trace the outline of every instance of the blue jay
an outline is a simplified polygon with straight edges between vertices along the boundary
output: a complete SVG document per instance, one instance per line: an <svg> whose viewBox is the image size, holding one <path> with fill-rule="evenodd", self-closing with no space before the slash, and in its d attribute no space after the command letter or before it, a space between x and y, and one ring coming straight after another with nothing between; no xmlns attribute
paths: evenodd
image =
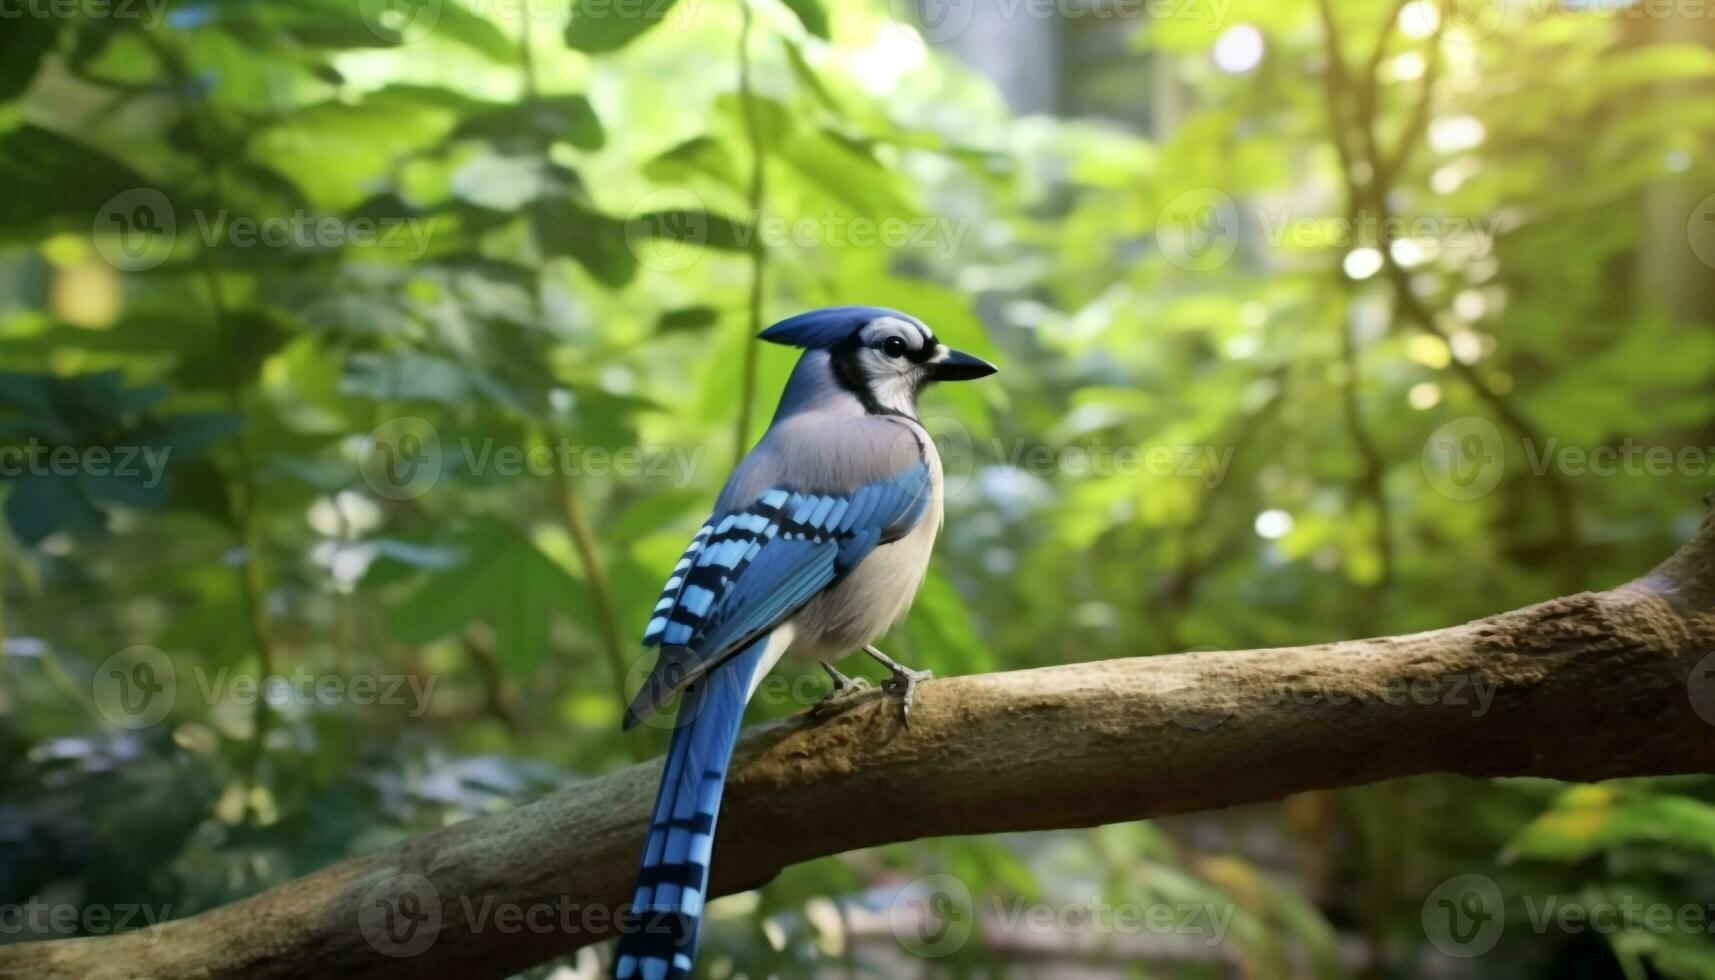
<svg viewBox="0 0 1715 980"><path fill-rule="evenodd" d="M850 306L815 310L777 323L760 335L763 340L804 348L766 433L735 470L668 580L645 632L644 645L660 647L658 661L624 716L627 730L683 693L641 861L630 922L618 945L616 980L687 978L694 962L723 783L745 705L767 671L786 653L822 661L839 695L855 686L828 662L861 648L888 668L907 723L915 683L929 675L897 665L871 644L904 616L922 581L942 515L940 459L916 412L916 396L931 381L976 379L996 371L988 362L942 345L920 319L884 307Z"/></svg>

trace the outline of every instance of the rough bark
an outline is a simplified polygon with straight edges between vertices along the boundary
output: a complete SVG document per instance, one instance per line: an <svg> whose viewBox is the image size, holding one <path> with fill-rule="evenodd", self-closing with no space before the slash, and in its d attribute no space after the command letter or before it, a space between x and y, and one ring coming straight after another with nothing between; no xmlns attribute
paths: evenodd
<svg viewBox="0 0 1715 980"><path fill-rule="evenodd" d="M1715 525L1707 520L1692 542L1646 576L1609 591L1573 595L1455 627L1425 633L1286 649L1146 657L933 681L921 687L908 732L889 705L874 697L821 724L800 719L756 728L742 742L730 781L714 862L714 889L719 895L756 887L792 863L859 848L929 836L1076 827L1281 798L1292 793L1432 772L1586 780L1715 770L1715 559ZM163 931L0 947L0 977L192 980L224 978L493 978L612 935L614 911L625 902L659 769L648 762L506 812L468 821L335 866L255 897L170 924ZM404 908L430 917L398 944L385 934L386 913Z"/></svg>

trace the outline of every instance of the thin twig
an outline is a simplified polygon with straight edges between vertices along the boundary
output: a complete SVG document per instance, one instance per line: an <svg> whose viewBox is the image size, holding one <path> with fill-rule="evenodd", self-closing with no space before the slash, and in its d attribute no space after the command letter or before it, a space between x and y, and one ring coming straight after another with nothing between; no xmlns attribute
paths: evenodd
<svg viewBox="0 0 1715 980"><path fill-rule="evenodd" d="M506 673L491 647L467 633L460 636L461 644L481 678L484 692L484 712L499 722L507 731L515 736L521 734L523 727L519 717L506 693Z"/></svg>
<svg viewBox="0 0 1715 980"><path fill-rule="evenodd" d="M582 504L570 480L560 467L553 467L555 498L567 530L582 563L592 596L597 621L614 686L622 702L626 699L624 682L626 673L625 648L622 642L611 587L596 537L584 513Z"/></svg>
<svg viewBox="0 0 1715 980"><path fill-rule="evenodd" d="M266 607L267 577L260 558L263 541L256 514L258 456L254 432L247 419L246 383L238 353L246 347L224 292L218 242L224 237L223 223L217 219L216 235L201 250L202 276L216 333L227 356L225 385L228 408L240 423L236 442L237 472L227 487L228 514L236 530L241 553L238 577L247 621L257 654L259 677L266 678L275 673L276 647ZM172 78L180 113L191 123L200 108L191 97L190 74L182 54L157 38L149 41ZM272 714L267 699L258 697L253 705L251 742L243 764L243 776L248 789L256 785ZM223 199L220 158L206 143L198 142L196 153L207 172L214 201ZM218 127L220 122L209 116L208 125Z"/></svg>
<svg viewBox="0 0 1715 980"><path fill-rule="evenodd" d="M613 688L620 705L626 702L626 648L621 637L618 615L600 544L589 522L576 489L562 467L555 465L552 469L552 491L554 503L578 555L592 599L601 645ZM520 43L524 99L529 105L539 98L530 39L530 18L525 17L521 26ZM534 280L530 298L535 316L540 320L544 315L541 299L542 271L539 263L533 270ZM629 736L624 739L629 754L638 761L651 754L641 736ZM547 218L539 206L533 204L528 213L538 240ZM546 155L547 145L540 145L538 150Z"/></svg>
<svg viewBox="0 0 1715 980"><path fill-rule="evenodd" d="M763 330L765 281L767 251L761 235L753 231L748 242L751 270L748 305L748 315L739 394L739 413L735 427L735 462L743 457L749 447L752 409L756 383L758 348L757 335ZM760 228L766 196L766 155L752 84L749 44L754 15L750 1L745 0L741 5L742 20L738 44L739 83L744 126L752 159L752 170L749 191L749 207L751 219Z"/></svg>
<svg viewBox="0 0 1715 980"><path fill-rule="evenodd" d="M1376 100L1359 98L1350 126L1359 131L1370 180L1361 183L1350 165L1344 168L1351 215L1370 207L1378 228L1388 228L1392 215L1389 192L1420 144L1431 112L1433 92L1441 61L1440 41L1450 13L1444 0L1437 27L1426 40L1426 65L1423 83L1410 120L1392 153L1382 151L1377 134ZM1339 95L1348 84L1344 55L1329 0L1317 2L1324 28L1328 63L1325 80L1333 142L1346 160L1349 135L1341 131L1347 124ZM1433 311L1413 292L1410 274L1396 259L1387 240L1375 243L1393 295L1396 310L1418 329L1451 346ZM1478 396L1517 437L1528 443L1541 443L1540 430L1524 411L1491 385L1470 365L1453 356L1448 367ZM1551 472L1544 476L1558 545L1569 552L1578 551L1579 539L1573 495L1559 474ZM1581 577L1575 561L1560 562L1562 585L1569 591L1577 588ZM1380 69L1380 50L1390 35L1391 28L1383 30L1377 51L1366 61L1371 73ZM1358 93L1373 89L1377 79L1368 76L1354 83Z"/></svg>
<svg viewBox="0 0 1715 980"><path fill-rule="evenodd" d="M1179 624L1190 605L1202 576L1238 551L1249 536L1236 536L1218 542L1212 550L1198 554L1196 540L1212 522L1224 491L1237 483L1230 475L1200 498L1198 510L1178 532L1179 560L1172 574L1154 594L1151 618L1160 625L1167 648L1178 650L1184 646ZM1275 394L1237 422L1230 437L1224 440L1234 460L1240 459L1260 435L1277 410L1286 400L1286 387L1289 377L1286 367L1281 365L1264 376L1276 384Z"/></svg>
<svg viewBox="0 0 1715 980"><path fill-rule="evenodd" d="M0 520L0 668L3 668L6 657L7 644L6 640L5 603L4 589L5 585L6 560L8 556L8 545L10 540L3 520Z"/></svg>
<svg viewBox="0 0 1715 980"><path fill-rule="evenodd" d="M1342 415L1347 434L1364 467L1353 484L1360 495L1369 499L1377 515L1373 540L1383 568L1373 592L1384 599L1394 574L1391 510L1384 487L1385 461L1363 417L1360 395L1362 372L1361 356L1344 312L1334 319L1339 334L1343 374L1341 389ZM1327 44L1324 78L1324 98L1331 134L1340 156L1347 195L1347 227L1355 227L1363 208L1359 175L1351 152L1340 96L1343 84L1348 84L1344 56L1331 7L1326 0L1319 3ZM1368 62L1362 90L1371 93L1365 105L1375 106L1375 76L1398 12L1397 7ZM1379 187L1374 171L1367 174L1369 188ZM1373 149L1373 140L1365 139L1366 154ZM1370 604L1370 615L1379 614L1376 604ZM1336 272L1336 278L1344 285L1347 281Z"/></svg>
<svg viewBox="0 0 1715 980"><path fill-rule="evenodd" d="M1427 128L1433 105L1433 94L1444 59L1438 57L1443 27L1451 13L1444 2L1437 28L1425 41L1424 57L1426 64L1417 99L1406 127L1402 132L1392 155L1386 158L1386 165L1378 165L1377 186L1390 186L1415 152Z"/></svg>
<svg viewBox="0 0 1715 980"><path fill-rule="evenodd" d="M1359 351L1349 323L1343 314L1335 318L1341 339L1341 356L1343 367L1341 390L1342 411L1349 438L1362 463L1362 470L1354 482L1359 492L1370 500L1376 516L1374 543L1381 565L1381 572L1373 586L1377 596L1385 599L1388 586L1392 583L1395 563L1392 535L1391 507L1386 494L1383 480L1386 462L1364 420L1360 396L1362 369ZM1380 615L1378 604L1367 607L1371 616Z"/></svg>

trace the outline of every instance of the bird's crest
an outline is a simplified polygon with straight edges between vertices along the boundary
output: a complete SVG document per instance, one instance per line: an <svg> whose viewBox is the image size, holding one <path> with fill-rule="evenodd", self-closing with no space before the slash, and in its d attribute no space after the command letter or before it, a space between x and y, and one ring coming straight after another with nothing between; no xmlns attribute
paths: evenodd
<svg viewBox="0 0 1715 980"><path fill-rule="evenodd" d="M854 305L818 309L789 318L773 325L759 335L765 341L803 348L830 348L847 339L868 323L881 318L894 318L917 326L928 335L928 329L916 318L899 311L883 307Z"/></svg>

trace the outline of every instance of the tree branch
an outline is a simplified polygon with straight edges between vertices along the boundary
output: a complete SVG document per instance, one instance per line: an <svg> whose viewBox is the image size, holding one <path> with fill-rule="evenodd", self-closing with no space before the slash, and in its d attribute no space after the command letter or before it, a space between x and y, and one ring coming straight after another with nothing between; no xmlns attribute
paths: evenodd
<svg viewBox="0 0 1715 980"><path fill-rule="evenodd" d="M1432 772L1586 780L1715 770L1711 712L1715 683L1702 659L1715 651L1715 521L1707 520L1690 544L1644 577L1606 592L1580 594L1428 633L1283 649L1144 657L934 681L921 687L909 732L899 729L896 710L874 697L819 725L799 718L754 729L743 741L730 780L714 864L716 894L757 887L789 864L859 848L930 836L1078 827L1276 799L1295 793ZM568 789L509 812L467 821L316 873L258 896L167 925L163 931L0 947L0 977L37 980L141 978L494 978L612 935L615 911L629 898L633 868L659 771L651 762ZM389 910L415 913L421 928L386 934Z"/></svg>

